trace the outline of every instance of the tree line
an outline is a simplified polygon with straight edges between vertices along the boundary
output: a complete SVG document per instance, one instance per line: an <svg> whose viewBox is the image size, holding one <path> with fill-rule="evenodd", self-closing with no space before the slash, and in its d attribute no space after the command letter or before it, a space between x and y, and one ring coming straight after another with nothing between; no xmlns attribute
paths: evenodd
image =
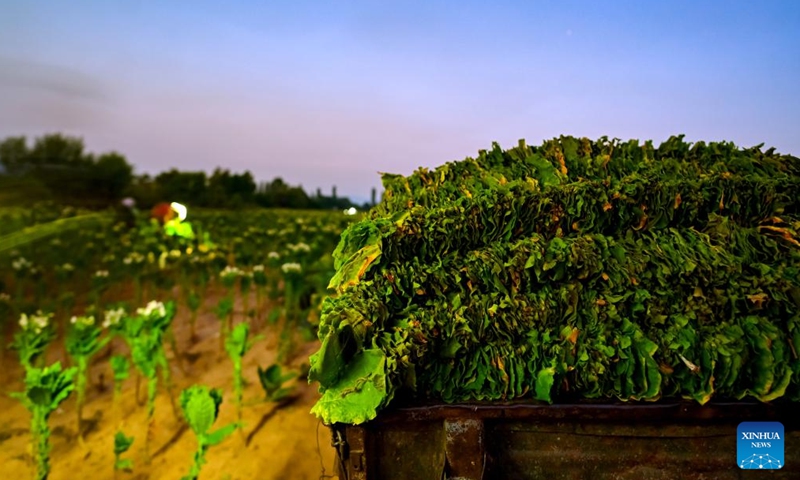
<svg viewBox="0 0 800 480"><path fill-rule="evenodd" d="M0 205L22 203L31 199L50 200L65 204L99 208L118 204L121 199L131 196L140 208L149 208L161 201L175 201L198 207L221 208L241 208L251 206L314 209L327 209L368 208L371 204L357 205L345 197L337 197L335 185L330 196L326 196L318 189L315 195L309 195L302 187L289 185L280 178L258 183L250 172L234 173L218 167L210 175L203 171L182 171L174 168L154 176L146 174L136 175L133 167L121 153L110 152L97 155L86 152L83 139L56 133L35 138L31 145L24 136L7 137L0 142ZM372 205L376 200L373 188Z"/></svg>

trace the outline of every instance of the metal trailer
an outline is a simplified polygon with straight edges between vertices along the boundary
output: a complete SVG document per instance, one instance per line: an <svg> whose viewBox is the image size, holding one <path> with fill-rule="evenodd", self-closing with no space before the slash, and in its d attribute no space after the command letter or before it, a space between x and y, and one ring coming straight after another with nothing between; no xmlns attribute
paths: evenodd
<svg viewBox="0 0 800 480"><path fill-rule="evenodd" d="M530 480L535 479L656 480L800 479L800 418L798 405L743 402L729 403L711 402L702 406L696 403L677 401L648 403L607 403L585 402L551 405L518 402L498 404L436 404L409 406L381 412L376 419L361 425L329 424L337 454L340 480ZM737 426L744 421L780 421L784 426L785 467L776 470L756 471L741 469L737 463Z"/></svg>

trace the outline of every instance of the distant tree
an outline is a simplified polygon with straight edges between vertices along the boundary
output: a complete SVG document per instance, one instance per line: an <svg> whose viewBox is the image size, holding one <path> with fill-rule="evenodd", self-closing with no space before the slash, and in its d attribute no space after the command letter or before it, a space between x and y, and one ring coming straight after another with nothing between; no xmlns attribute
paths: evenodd
<svg viewBox="0 0 800 480"><path fill-rule="evenodd" d="M147 173L134 178L130 188L130 194L136 202L137 208L146 210L151 208L157 203L162 200L157 184Z"/></svg>
<svg viewBox="0 0 800 480"><path fill-rule="evenodd" d="M5 168L7 174L17 174L22 173L28 161L29 155L29 151L26 139L23 135L18 137L8 137L0 142L0 162Z"/></svg>
<svg viewBox="0 0 800 480"><path fill-rule="evenodd" d="M296 208L344 209L355 206L348 198L338 198L336 185L332 187L332 196L326 198L318 187L315 197L310 197L301 186L291 186L279 177L258 186L251 172L233 173L226 169L218 168L209 176L204 172L185 172L174 169L160 173L154 178L149 175L135 176L133 168L121 153L111 152L95 156L84 151L83 139L59 134L48 134L35 139L31 147L24 136L8 137L0 142L0 200L22 202L32 198L46 198L63 203L102 207L127 195L132 196L140 209L149 209L158 202L175 201L192 205L216 208L236 208L254 205L266 207ZM373 204L376 195L373 189Z"/></svg>
<svg viewBox="0 0 800 480"><path fill-rule="evenodd" d="M133 168L121 154L114 152L99 155L93 166L93 192L110 202L115 202L119 201L130 187L133 179Z"/></svg>
<svg viewBox="0 0 800 480"><path fill-rule="evenodd" d="M210 177L208 183L208 206L214 208L225 208L229 206L229 202L228 193L226 188L230 181L230 171L216 168Z"/></svg>
<svg viewBox="0 0 800 480"><path fill-rule="evenodd" d="M84 141L80 138L65 136L61 134L49 134L38 138L34 142L32 149L29 151L28 162L35 168L60 167L87 167L91 162L91 158L84 153Z"/></svg>
<svg viewBox="0 0 800 480"><path fill-rule="evenodd" d="M312 201L301 187L292 187L285 183L282 178L278 177L271 182L262 184L255 196L255 200L257 204L264 207L285 208L310 208L314 206Z"/></svg>
<svg viewBox="0 0 800 480"><path fill-rule="evenodd" d="M92 156L84 153L84 144L82 139L58 134L48 134L36 139L26 158L24 171L38 180L63 202L91 204L97 199L92 195L92 167L94 162Z"/></svg>
<svg viewBox="0 0 800 480"><path fill-rule="evenodd" d="M208 179L204 171L194 172L182 172L175 169L171 169L156 176L155 181L160 194L164 200L175 201L191 205L206 206L208 202Z"/></svg>

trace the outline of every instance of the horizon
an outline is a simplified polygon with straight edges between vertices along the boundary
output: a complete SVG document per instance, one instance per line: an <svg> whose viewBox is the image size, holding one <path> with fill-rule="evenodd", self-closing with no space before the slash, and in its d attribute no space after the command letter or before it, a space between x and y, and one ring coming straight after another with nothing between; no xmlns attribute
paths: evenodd
<svg viewBox="0 0 800 480"><path fill-rule="evenodd" d="M135 173L153 175L172 169L212 172L218 166L236 173L250 171L258 183L281 177L286 183L328 195L335 184L339 195L360 204L369 200L372 187L382 191L379 172L405 174L474 156L495 142L508 149L524 138L531 146L561 135L647 140L659 144L671 136L684 134L687 141L731 141L744 148L761 144L785 154L800 155L800 98L794 85L800 70L800 5L786 2L724 2L652 4L625 1L605 4L501 2L486 7L473 2L388 5L368 1L337 8L302 2L278 6L241 1L219 6L203 0L186 6L150 2L111 5L93 0L46 6L11 0L0 9L0 137L23 135L29 139L53 132L83 138L88 152L119 151L135 168Z"/></svg>

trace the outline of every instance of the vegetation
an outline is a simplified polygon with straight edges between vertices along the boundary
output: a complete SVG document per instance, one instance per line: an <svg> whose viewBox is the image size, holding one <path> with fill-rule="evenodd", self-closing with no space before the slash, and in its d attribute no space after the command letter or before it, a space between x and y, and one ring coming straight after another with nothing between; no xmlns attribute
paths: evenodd
<svg viewBox="0 0 800 480"><path fill-rule="evenodd" d="M210 176L203 171L187 172L172 169L152 177L148 175L135 175L133 168L121 153L112 152L96 155L87 153L82 139L58 134L49 134L34 139L32 146L25 137L10 137L0 141L0 166L5 167L5 174L0 168L0 205L22 205L32 198L45 199L61 204L76 205L91 208L101 208L117 204L125 195L134 198L140 208L148 209L162 201L175 201L194 207L231 208L256 207L339 210L362 206L336 196L334 185L332 196L323 196L320 191L311 196L300 187L288 185L280 178L258 184L250 172L233 173L226 169L217 168Z"/></svg>
<svg viewBox="0 0 800 480"><path fill-rule="evenodd" d="M192 386L182 392L180 399L181 407L188 423L197 438L197 449L193 459L193 463L188 474L182 480L196 480L200 474L201 468L205 463L205 456L208 449L220 443L238 428L238 423L230 424L213 431L211 429L219 414L219 409L222 402L222 392L217 389L212 389L202 386Z"/></svg>
<svg viewBox="0 0 800 480"><path fill-rule="evenodd" d="M115 458L114 465L114 473L116 478L118 471L131 471L133 467L133 462L130 458L122 459L121 455L128 451L133 444L134 438L126 436L123 432L119 431L115 434L114 441L114 454Z"/></svg>
<svg viewBox="0 0 800 480"><path fill-rule="evenodd" d="M72 380L77 372L75 367L63 371L59 362L44 368L30 367L26 369L25 384L26 392L13 392L12 396L20 400L31 413L31 430L33 456L36 462L35 479L40 480L46 480L50 472L50 430L48 424L48 420L53 411L57 409L61 403L67 399L74 388Z"/></svg>
<svg viewBox="0 0 800 480"><path fill-rule="evenodd" d="M172 399L170 375L184 357L170 335L176 311L207 312L214 309L208 298L227 297L228 301L220 327L223 344L232 361L233 404L238 419L251 402L244 401L242 391L246 376L257 378L270 389L266 400L277 401L285 398L294 386L287 383L296 377L273 369L263 379L260 370L248 372L241 359L262 338L278 342L287 359L295 356L293 337L315 337L321 300L330 293L326 283L334 271L331 253L343 229L355 218L338 212L260 210L247 219L231 212L192 210L188 216L196 231L210 233L190 239L167 235L162 227L141 214L132 229L109 218L96 221L91 228L62 229L18 243L0 253L0 325L14 340L5 345L15 349L20 363L29 372L31 391L39 392L41 375L45 354L61 347L61 357L73 365L67 372L69 384L55 382L57 397L78 390L74 413L80 418L87 388L106 370L113 383L114 432L115 474L131 469L132 462L122 457L129 448L139 449L145 461L153 456L153 432L156 398L164 392ZM46 203L27 209L0 209L0 228L34 229L40 225L84 215L82 209L54 209ZM146 394L142 404L147 430L142 440L133 445L125 434L131 426L122 421L123 385L129 381L130 368L135 367L137 388L141 378ZM37 422L31 433L44 453L44 410L38 406L33 415ZM304 274L286 282L285 264L300 265ZM94 435L94 429L78 429L75 440ZM175 395L174 411L182 423L186 418ZM175 358L167 357L168 347L173 347ZM227 280L222 272L237 272ZM258 333L268 327L270 336ZM256 301L245 301L244 296L252 296Z"/></svg>
<svg viewBox="0 0 800 480"><path fill-rule="evenodd" d="M477 158L445 164L434 170L420 169L410 176L385 175L385 199L363 220L348 228L334 254L337 271L329 285L339 293L324 302L319 332L322 345L312 359L309 377L325 392L313 411L326 422L359 423L373 418L397 396L453 402L528 399L550 402L584 398L613 398L630 401L677 397L705 403L714 398L800 401L800 216L800 159L757 147L743 150L729 143L687 143L675 136L657 148L647 143L561 137L532 148L524 144L504 152L497 144Z"/></svg>

